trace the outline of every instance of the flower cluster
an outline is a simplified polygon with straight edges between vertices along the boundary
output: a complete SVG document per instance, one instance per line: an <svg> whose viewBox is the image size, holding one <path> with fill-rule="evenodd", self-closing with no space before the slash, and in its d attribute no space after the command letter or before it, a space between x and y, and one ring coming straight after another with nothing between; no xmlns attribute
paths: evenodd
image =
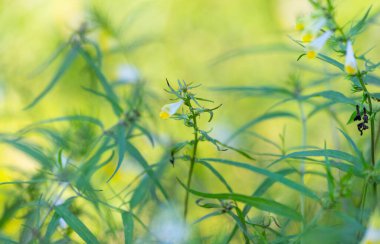
<svg viewBox="0 0 380 244"><path fill-rule="evenodd" d="M304 44L305 48L306 56L310 59L316 58L320 52L326 44L329 39L334 38L335 32L337 31L337 27L334 21L332 21L329 13L325 13L318 10L310 16L306 17L298 17L295 27L297 31L300 31L302 36L301 39ZM335 38L334 40L339 42L340 46L345 46L345 72L349 75L356 75L358 70L357 63L355 57L351 39L341 38Z"/></svg>

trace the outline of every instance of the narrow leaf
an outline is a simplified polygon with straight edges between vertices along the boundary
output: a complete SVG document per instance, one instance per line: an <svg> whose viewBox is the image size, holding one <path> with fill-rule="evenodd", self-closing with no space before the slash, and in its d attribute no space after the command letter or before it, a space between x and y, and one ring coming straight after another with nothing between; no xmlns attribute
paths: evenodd
<svg viewBox="0 0 380 244"><path fill-rule="evenodd" d="M32 101L29 105L24 108L25 110L29 109L33 107L51 90L61 78L66 71L76 58L78 52L78 48L77 47L73 47L68 53L61 64L56 73L46 88Z"/></svg>
<svg viewBox="0 0 380 244"><path fill-rule="evenodd" d="M276 181L277 182L282 184L303 194L315 200L319 200L319 198L316 193L315 193L303 185L285 178L283 175L271 172L271 171L258 167L246 163L242 163L229 160L212 158L203 158L202 161L208 161L230 165L237 167L246 169L266 176Z"/></svg>
<svg viewBox="0 0 380 244"><path fill-rule="evenodd" d="M99 243L97 239L83 223L83 222L72 213L69 211L65 205L60 205L55 207L55 210L58 215L63 218L68 225L69 226L87 243L89 243L94 244Z"/></svg>
<svg viewBox="0 0 380 244"><path fill-rule="evenodd" d="M191 189L187 188L182 182L178 180L181 185L188 191L193 194L202 197L224 200L227 199L245 203L249 205L258 209L262 210L276 214L295 220L302 220L302 216L298 212L291 208L275 201L257 197L253 197L240 194L229 193L225 193L213 194L201 192Z"/></svg>
<svg viewBox="0 0 380 244"><path fill-rule="evenodd" d="M132 244L133 242L133 228L134 230L133 215L130 213L125 211L123 212L122 213L122 219L123 223L124 235L125 244Z"/></svg>

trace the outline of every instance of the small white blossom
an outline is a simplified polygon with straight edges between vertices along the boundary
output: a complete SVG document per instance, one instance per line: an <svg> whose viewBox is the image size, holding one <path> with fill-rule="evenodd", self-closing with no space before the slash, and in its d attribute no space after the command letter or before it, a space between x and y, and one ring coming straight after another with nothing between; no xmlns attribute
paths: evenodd
<svg viewBox="0 0 380 244"><path fill-rule="evenodd" d="M329 30L328 30L316 39L314 40L306 47L307 51L307 57L310 58L315 58L319 52L323 47L329 38L332 36L333 32Z"/></svg>
<svg viewBox="0 0 380 244"><path fill-rule="evenodd" d="M379 210L376 210L372 215L369 222L368 227L362 240L360 243L361 244L380 244L380 214Z"/></svg>
<svg viewBox="0 0 380 244"><path fill-rule="evenodd" d="M140 79L140 73L138 69L134 66L129 64L123 64L119 66L117 70L117 80L124 83L135 83L139 81Z"/></svg>
<svg viewBox="0 0 380 244"><path fill-rule="evenodd" d="M318 17L314 19L312 19L310 24L308 26L304 27L303 26L302 41L305 42L311 42L316 36L321 29L325 26L327 22L326 18L322 16L323 17Z"/></svg>
<svg viewBox="0 0 380 244"><path fill-rule="evenodd" d="M345 67L345 71L350 75L355 75L357 71L357 65L351 41L349 40L347 41L346 50Z"/></svg>
<svg viewBox="0 0 380 244"><path fill-rule="evenodd" d="M161 118L166 119L175 114L179 108L180 108L183 103L183 100L181 100L175 103L172 103L164 105L161 109L161 111L159 115Z"/></svg>
<svg viewBox="0 0 380 244"><path fill-rule="evenodd" d="M164 208L159 211L159 214L155 216L151 224L151 230L154 235L158 240L159 243L186 243L188 235L188 229L186 224L180 214L176 213L174 209Z"/></svg>

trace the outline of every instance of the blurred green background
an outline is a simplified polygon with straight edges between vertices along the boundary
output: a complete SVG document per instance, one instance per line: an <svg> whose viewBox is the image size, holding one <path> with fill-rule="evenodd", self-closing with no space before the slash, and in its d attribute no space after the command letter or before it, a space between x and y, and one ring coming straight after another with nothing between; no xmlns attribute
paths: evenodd
<svg viewBox="0 0 380 244"><path fill-rule="evenodd" d="M0 0L0 118L1 132L14 132L33 122L54 117L71 114L86 114L93 115L110 124L115 122L109 107L103 105L103 101L84 91L80 86L92 86L91 80L83 69L83 62L76 61L55 88L35 107L29 110L22 109L42 91L56 71L61 57L39 73L39 68L70 36L84 22L91 22L91 10L99 13L105 24L90 36L100 43L104 53L103 72L111 79L117 79L119 66L127 64L136 67L151 94L148 98L153 114L145 114L150 127L161 141L178 141L190 138L192 133L180 123L173 120L163 121L158 118L160 107L169 101L169 96L162 90L166 88L165 79L174 82L178 79L203 85L196 91L201 96L223 104L222 108L217 111L212 125L202 122L205 129L213 129L212 135L221 140L226 139L238 126L263 113L274 103L273 98L240 97L234 94L216 92L209 88L221 86L242 85L252 86L276 84L288 86L289 76L296 73L304 84L322 77L327 69L316 60L295 61L302 51L289 37L298 39L300 35L293 30L297 15L310 12L310 7L306 0L211 0L97 1ZM278 142L285 126L287 147L298 146L301 142L300 125L296 120L278 119L255 126L255 131ZM336 125L327 114L323 113L309 121L308 144L320 147L327 141L327 145L333 147L338 144ZM5 145L0 145L0 165L5 168L0 173L0 181L22 178L22 174L13 169L18 168L34 170L35 164L20 153ZM372 3L374 9L380 8L378 1L362 0L336 1L338 20L345 24L350 19L360 17ZM240 186L238 192L249 194L260 179L234 169L220 167L221 171L233 186ZM375 24L356 41L358 50L363 51L377 45L380 36L379 25ZM250 152L267 152L271 150L264 143L251 139L243 138L234 143ZM166 147L151 147L146 141L140 140L140 149L149 162L155 162ZM172 169L162 181L166 185L176 185L175 177L185 177L187 170L186 164ZM127 165L120 171L112 184L127 182L140 170ZM350 84L343 76L326 85L350 96ZM203 231L210 235L224 228L229 229L230 225L212 225L214 219L204 224ZM344 105L337 105L338 115L345 123L352 111ZM221 189L221 185L214 186L201 171L197 176L199 182L207 182L211 189ZM203 146L200 151L201 155L210 156L216 153L212 146ZM355 140L363 140L352 125L348 128ZM0 200L5 201L10 190L3 187L0 191ZM202 216L205 212L193 206L194 215L192 219ZM272 196L285 203L291 200L288 195ZM281 109L296 110L296 104L284 104ZM380 57L379 51L375 49L370 56L377 61ZM324 85L309 89L310 93L325 89ZM61 130L71 130L67 125L54 125ZM182 199L183 191L178 186L178 199ZM15 233L14 227L8 227L8 233ZM319 182L309 182L310 186L319 185ZM223 154L235 157L231 152Z"/></svg>

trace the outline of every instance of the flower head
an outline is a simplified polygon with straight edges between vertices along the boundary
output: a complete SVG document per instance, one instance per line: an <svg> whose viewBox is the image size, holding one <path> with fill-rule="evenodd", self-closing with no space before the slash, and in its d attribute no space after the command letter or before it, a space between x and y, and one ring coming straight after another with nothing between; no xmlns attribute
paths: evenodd
<svg viewBox="0 0 380 244"><path fill-rule="evenodd" d="M376 244L380 243L380 213L377 209L374 214L371 217L369 223L369 225L363 238L361 242L359 243L364 244Z"/></svg>
<svg viewBox="0 0 380 244"><path fill-rule="evenodd" d="M307 47L307 52L306 54L308 58L315 58L320 50L321 50L329 38L332 36L333 32L329 30L328 30L316 39L311 42Z"/></svg>
<svg viewBox="0 0 380 244"><path fill-rule="evenodd" d="M357 65L351 41L349 40L347 41L346 50L345 66L345 70L347 74L351 75L355 75L357 71Z"/></svg>
<svg viewBox="0 0 380 244"><path fill-rule="evenodd" d="M304 42L311 42L315 37L320 30L326 25L327 21L325 17L321 16L317 17L319 18L312 19L310 25L306 26L308 27L303 27L302 40Z"/></svg>
<svg viewBox="0 0 380 244"><path fill-rule="evenodd" d="M134 66L129 64L122 64L118 67L117 72L117 77L118 81L125 83L134 83L138 82L140 78L140 74L138 69Z"/></svg>
<svg viewBox="0 0 380 244"><path fill-rule="evenodd" d="M295 29L298 31L303 31L305 28L305 18L303 17L298 17L296 21Z"/></svg>
<svg viewBox="0 0 380 244"><path fill-rule="evenodd" d="M160 115L159 113L160 118L166 119L168 118L177 112L177 111L183 103L183 100L181 100L175 103L172 103L164 105L161 109Z"/></svg>

